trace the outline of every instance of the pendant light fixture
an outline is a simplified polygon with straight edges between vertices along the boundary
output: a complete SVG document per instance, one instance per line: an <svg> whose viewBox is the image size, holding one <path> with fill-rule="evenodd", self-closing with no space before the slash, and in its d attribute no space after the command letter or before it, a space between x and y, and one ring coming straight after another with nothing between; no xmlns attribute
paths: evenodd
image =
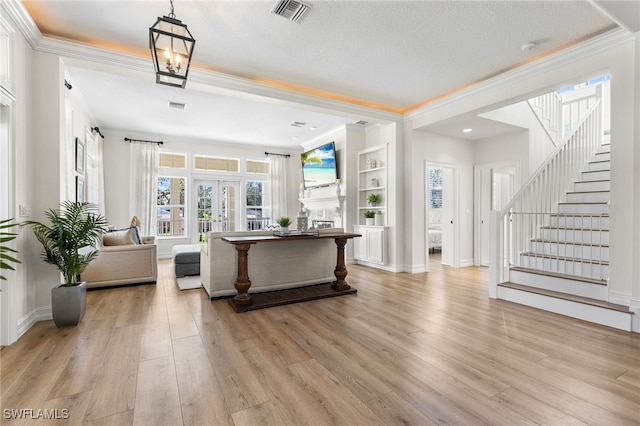
<svg viewBox="0 0 640 426"><path fill-rule="evenodd" d="M186 25L176 18L174 12L173 0L170 0L171 10L169 16L159 17L153 26L149 28L149 41L156 74L156 83L177 87L184 88L186 84L189 68L192 57L195 41L188 29Z"/></svg>

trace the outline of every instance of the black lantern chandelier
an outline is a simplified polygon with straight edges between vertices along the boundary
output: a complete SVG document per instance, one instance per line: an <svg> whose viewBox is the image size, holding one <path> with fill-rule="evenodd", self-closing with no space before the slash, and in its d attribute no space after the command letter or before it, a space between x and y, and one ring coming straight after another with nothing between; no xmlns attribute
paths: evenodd
<svg viewBox="0 0 640 426"><path fill-rule="evenodd" d="M149 28L149 41L155 69L156 77L156 83L177 87L185 88L187 77L195 43L195 39L193 38L186 25L176 18L174 13L173 0L170 0L171 6L171 11L169 16L159 17L153 26Z"/></svg>

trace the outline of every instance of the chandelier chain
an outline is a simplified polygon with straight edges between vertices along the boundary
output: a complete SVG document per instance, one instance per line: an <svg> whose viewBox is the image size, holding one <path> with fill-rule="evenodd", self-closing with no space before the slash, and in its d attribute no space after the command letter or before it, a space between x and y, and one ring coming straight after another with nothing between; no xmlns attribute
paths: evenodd
<svg viewBox="0 0 640 426"><path fill-rule="evenodd" d="M170 14L169 15L170 18L175 19L175 15L174 10L173 0L170 0L171 10Z"/></svg>

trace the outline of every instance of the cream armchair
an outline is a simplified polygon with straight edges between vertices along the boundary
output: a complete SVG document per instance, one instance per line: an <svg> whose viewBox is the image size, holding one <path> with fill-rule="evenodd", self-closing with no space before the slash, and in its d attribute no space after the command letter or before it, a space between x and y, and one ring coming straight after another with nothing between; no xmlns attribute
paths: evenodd
<svg viewBox="0 0 640 426"><path fill-rule="evenodd" d="M105 239L110 239L110 234L104 234L96 246L99 253L97 258L92 261L81 275L81 279L87 282L87 287L91 288L130 284L153 283L157 282L157 249L153 239L143 238L143 244L125 241L120 245L104 245Z"/></svg>

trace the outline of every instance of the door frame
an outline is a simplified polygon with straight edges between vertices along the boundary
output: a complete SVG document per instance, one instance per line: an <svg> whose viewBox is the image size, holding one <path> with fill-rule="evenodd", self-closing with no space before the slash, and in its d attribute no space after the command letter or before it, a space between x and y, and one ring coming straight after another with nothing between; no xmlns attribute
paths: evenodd
<svg viewBox="0 0 640 426"><path fill-rule="evenodd" d="M452 199L453 201L452 211L453 223L451 241L453 245L452 250L452 267L459 267L460 263L459 256L459 225L460 220L459 213L459 194L460 196L459 186L458 169L456 165L446 163L425 161L424 166L424 210L425 242L424 246L425 256L425 268L427 273L429 269L428 224L429 216L429 212L430 208L428 204L429 195L428 174L429 168L445 168L451 170L451 187L453 191ZM444 182L443 180L443 201L444 199Z"/></svg>
<svg viewBox="0 0 640 426"><path fill-rule="evenodd" d="M192 178L192 196L189 200L193 214L190 214L188 221L190 228L194 230L191 234L192 242L197 243L199 234L197 212L198 214L197 195L197 189L200 184L210 184L214 186L212 203L217 210L219 199L219 190L221 184L229 184L237 186L236 220L237 230L243 230L245 225L243 218L242 212L244 208L243 198L244 194L240 179L230 179L227 177L213 176L205 177L200 176ZM214 228L214 232L218 231Z"/></svg>
<svg viewBox="0 0 640 426"><path fill-rule="evenodd" d="M474 249L474 266L481 266L482 262L482 210L481 212L483 192L482 172L488 170L490 179L488 183L489 193L488 191L490 211L492 203L491 191L493 179L493 170L508 167L514 167L516 171L515 174L515 188L517 193L521 185L521 161L517 160L505 160L505 161L482 163L474 165L474 217L473 221L474 225L474 241L473 245Z"/></svg>
<svg viewBox="0 0 640 426"><path fill-rule="evenodd" d="M15 166L14 113L14 105L15 99L12 94L0 85L0 118L1 122L0 127L0 169L2 173L0 179L0 218L11 218L16 211L15 192ZM24 274L18 274L19 267L16 271L8 270L3 270L3 276L7 277L7 280L0 280L0 345L9 345L16 341L18 336L19 321L17 311L17 304L14 300L16 296L16 289L19 279ZM13 248L20 249L18 245L19 238L13 241ZM16 228L13 232L20 233L20 229Z"/></svg>

